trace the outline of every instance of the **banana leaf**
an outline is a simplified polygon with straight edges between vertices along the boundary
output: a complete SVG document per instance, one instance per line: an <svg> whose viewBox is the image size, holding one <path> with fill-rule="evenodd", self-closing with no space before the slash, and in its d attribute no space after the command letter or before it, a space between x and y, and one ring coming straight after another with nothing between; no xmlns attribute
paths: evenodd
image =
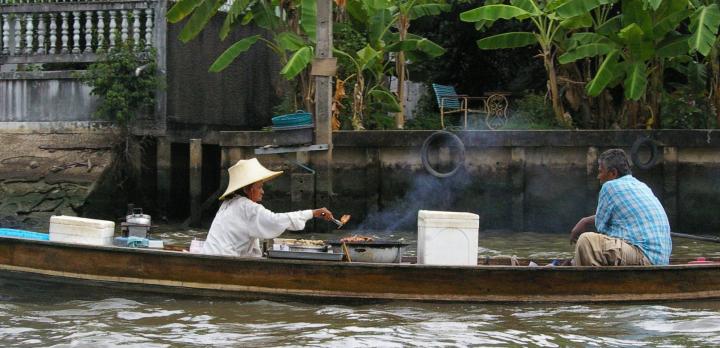
<svg viewBox="0 0 720 348"><path fill-rule="evenodd" d="M248 50L260 37L260 35L253 35L255 36L248 37L238 41L221 54L215 61L211 66L209 70L211 72L219 72L225 69L231 63L242 53Z"/></svg>
<svg viewBox="0 0 720 348"><path fill-rule="evenodd" d="M585 88L589 96L598 96L615 77L615 72L618 62L619 50L612 50L605 58L598 70L595 76Z"/></svg>
<svg viewBox="0 0 720 348"><path fill-rule="evenodd" d="M586 58L599 56L604 55L616 49L615 44L595 43L590 44L582 45L577 47L558 57L558 62L561 64L566 64L582 59Z"/></svg>
<svg viewBox="0 0 720 348"><path fill-rule="evenodd" d="M286 79L291 80L301 72L309 65L312 60L313 56L313 49L309 46L305 46L294 53L287 63L280 72Z"/></svg>
<svg viewBox="0 0 720 348"><path fill-rule="evenodd" d="M479 48L488 50L491 49L514 48L527 46L538 42L535 34L528 32L511 32L500 34L478 40L477 44Z"/></svg>
<svg viewBox="0 0 720 348"><path fill-rule="evenodd" d="M522 16L528 16L532 14L518 7L507 5L487 5L468 11L461 13L460 18L462 21L469 22L474 22L486 20L494 21L500 19L510 19Z"/></svg>
<svg viewBox="0 0 720 348"><path fill-rule="evenodd" d="M639 100L644 95L647 84L647 74L646 67L644 62L636 62L629 65L629 66L624 83L625 98L632 100Z"/></svg>
<svg viewBox="0 0 720 348"><path fill-rule="evenodd" d="M712 5L700 7L695 11L691 17L691 22L690 26L691 36L689 40L690 50L691 53L696 51L705 56L709 54L717 38L718 28L720 25L720 10L717 4L712 4Z"/></svg>

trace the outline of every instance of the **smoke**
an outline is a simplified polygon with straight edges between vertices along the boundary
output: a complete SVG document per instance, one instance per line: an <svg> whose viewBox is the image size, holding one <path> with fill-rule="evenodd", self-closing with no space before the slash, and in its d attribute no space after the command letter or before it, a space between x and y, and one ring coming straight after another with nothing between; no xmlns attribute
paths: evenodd
<svg viewBox="0 0 720 348"><path fill-rule="evenodd" d="M416 224L418 210L450 210L471 181L465 170L461 169L454 176L447 178L440 178L425 174L421 174L414 177L407 192L400 198L390 203L388 207L368 215L358 227L359 230L371 230L379 234L388 235L401 228L406 229Z"/></svg>

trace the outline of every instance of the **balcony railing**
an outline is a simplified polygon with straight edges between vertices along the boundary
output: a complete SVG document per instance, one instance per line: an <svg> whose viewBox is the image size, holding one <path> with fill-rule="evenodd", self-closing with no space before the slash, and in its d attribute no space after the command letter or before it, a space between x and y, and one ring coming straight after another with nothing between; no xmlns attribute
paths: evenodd
<svg viewBox="0 0 720 348"><path fill-rule="evenodd" d="M164 5L160 1L144 0L99 1L95 0L0 0L0 27L2 40L0 44L0 64L50 63L55 62L92 62L97 60L99 55L126 41L139 48L151 48L160 40L156 23L164 20Z"/></svg>

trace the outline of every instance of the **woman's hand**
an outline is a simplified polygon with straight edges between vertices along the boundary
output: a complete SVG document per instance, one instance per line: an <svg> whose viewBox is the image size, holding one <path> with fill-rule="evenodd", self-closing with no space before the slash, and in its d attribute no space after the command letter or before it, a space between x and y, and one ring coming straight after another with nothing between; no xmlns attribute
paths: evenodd
<svg viewBox="0 0 720 348"><path fill-rule="evenodd" d="M317 218L321 218L327 221L331 221L333 219L333 215L332 214L329 210L324 207L316 209L313 210L313 217Z"/></svg>

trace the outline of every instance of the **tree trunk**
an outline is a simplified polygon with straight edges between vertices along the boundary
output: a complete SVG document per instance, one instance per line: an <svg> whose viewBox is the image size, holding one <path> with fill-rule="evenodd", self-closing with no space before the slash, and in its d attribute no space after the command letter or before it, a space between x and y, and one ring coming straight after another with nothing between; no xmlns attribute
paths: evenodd
<svg viewBox="0 0 720 348"><path fill-rule="evenodd" d="M396 57L396 73L398 74L397 89L398 100L400 105L400 112L396 113L395 118L395 127L403 130L405 117L404 116L404 83L406 78L405 73L405 56L403 51L399 51ZM409 26L409 18L400 14L398 19L399 37L400 41L405 40Z"/></svg>
<svg viewBox="0 0 720 348"><path fill-rule="evenodd" d="M711 102L714 108L715 115L716 119L716 128L720 128L720 39L718 39L712 49L710 55L710 61L712 76L711 81L710 92L712 96Z"/></svg>
<svg viewBox="0 0 720 348"><path fill-rule="evenodd" d="M663 86L662 88L663 78L663 72L664 68L662 62L657 62L651 68L653 72L650 79L649 87L646 91L648 110L642 110L649 113L648 117L652 118L652 122L649 118L646 122L646 128L662 128L660 116Z"/></svg>
<svg viewBox="0 0 720 348"><path fill-rule="evenodd" d="M548 87L550 91L553 109L555 117L559 124L567 128L571 127L571 120L567 119L561 102L559 96L556 72L554 66L550 49L544 49L543 52L544 65L548 74Z"/></svg>

